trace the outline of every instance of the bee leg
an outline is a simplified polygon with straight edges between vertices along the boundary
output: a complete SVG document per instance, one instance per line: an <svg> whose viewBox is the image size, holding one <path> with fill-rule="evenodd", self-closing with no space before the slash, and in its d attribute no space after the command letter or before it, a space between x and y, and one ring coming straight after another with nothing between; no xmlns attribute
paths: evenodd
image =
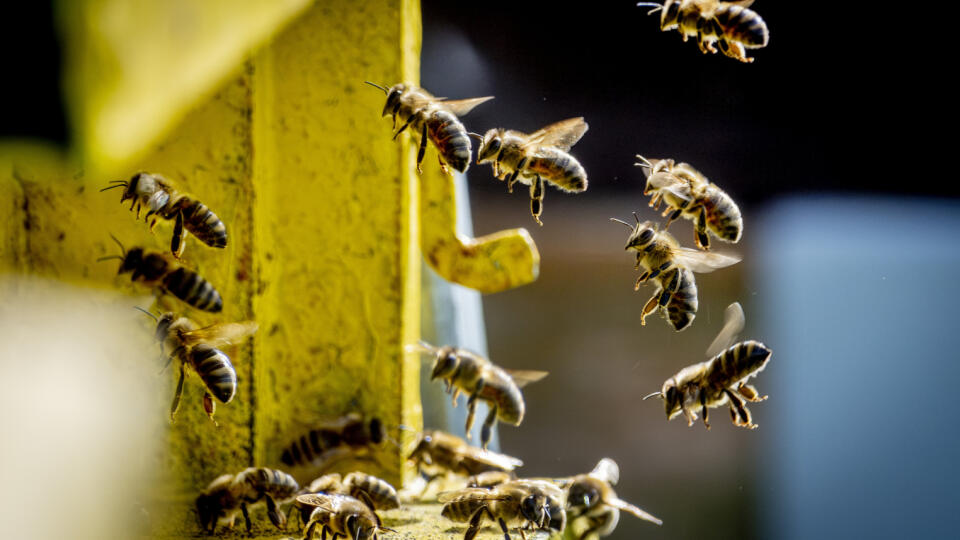
<svg viewBox="0 0 960 540"><path fill-rule="evenodd" d="M438 159L441 169L444 174L449 174L449 171L446 164L443 160L439 154L438 155Z"/></svg>
<svg viewBox="0 0 960 540"><path fill-rule="evenodd" d="M185 375L185 368L181 362L179 380L175 392L170 411L170 416L171 422L175 422L175 415L179 407Z"/></svg>
<svg viewBox="0 0 960 540"><path fill-rule="evenodd" d="M638 291L641 285L642 284L646 282L649 278L650 271L646 271L640 275L637 279L635 285L635 291Z"/></svg>
<svg viewBox="0 0 960 540"><path fill-rule="evenodd" d="M265 499L267 507L267 513L268 517L275 527L281 530L285 530L286 520L286 516L281 512L279 510L273 498L269 495L265 495Z"/></svg>
<svg viewBox="0 0 960 540"><path fill-rule="evenodd" d="M752 423L751 416L749 411L741 398L729 389L724 389L724 393L730 398L731 406L735 408L739 419L735 423L737 426L746 427L750 429L754 429L759 426Z"/></svg>
<svg viewBox="0 0 960 540"><path fill-rule="evenodd" d="M517 165L516 170L508 177L507 183L508 193L512 193L513 187L517 181L520 174L524 169L528 160L525 156Z"/></svg>
<svg viewBox="0 0 960 540"><path fill-rule="evenodd" d="M396 139L402 132L406 130L410 123L409 119L398 131L396 131L392 138L392 140L396 140ZM411 119L413 118L412 116Z"/></svg>
<svg viewBox="0 0 960 540"><path fill-rule="evenodd" d="M240 507L245 521L246 528L248 535L252 536L252 523L250 518L248 509L245 503L241 503Z"/></svg>
<svg viewBox="0 0 960 540"><path fill-rule="evenodd" d="M319 522L315 520L308 522L303 540L311 540L314 536L315 530Z"/></svg>
<svg viewBox="0 0 960 540"><path fill-rule="evenodd" d="M765 400L769 397L765 395L760 398L759 393L754 386L741 383L738 388L738 393L746 399L751 402L760 402Z"/></svg>
<svg viewBox="0 0 960 540"><path fill-rule="evenodd" d="M520 528L522 529L518 529L520 533L522 540L527 540L527 538L524 529Z"/></svg>
<svg viewBox="0 0 960 540"><path fill-rule="evenodd" d="M641 325L645 325L645 318L651 313L656 310L659 304L659 300L660 290L653 295L648 301L645 305L641 314Z"/></svg>
<svg viewBox="0 0 960 540"><path fill-rule="evenodd" d="M671 297L679 289L680 281L679 277L681 273L675 269L671 273L670 280L664 288L659 298L659 306L664 308L668 304Z"/></svg>
<svg viewBox="0 0 960 540"><path fill-rule="evenodd" d="M486 418L482 426L481 433L481 446L485 451L492 437L492 430L496 423L498 408L495 404L491 404Z"/></svg>
<svg viewBox="0 0 960 540"><path fill-rule="evenodd" d="M474 423L476 406L476 401L468 401L468 412L465 427L466 437L468 440L471 439L471 431Z"/></svg>
<svg viewBox="0 0 960 540"><path fill-rule="evenodd" d="M710 246L709 237L707 233L706 216L706 212L705 207L701 206L698 215L697 222L695 228L695 241L698 247L704 250L708 250Z"/></svg>
<svg viewBox="0 0 960 540"><path fill-rule="evenodd" d="M694 412L687 408L686 404L682 402L681 407L682 411L685 417L688 421L688 427L690 427L694 424L696 420L696 416Z"/></svg>
<svg viewBox="0 0 960 540"><path fill-rule="evenodd" d="M456 407L457 401L458 398L460 393L460 389L456 387L452 395L452 403L453 407Z"/></svg>
<svg viewBox="0 0 960 540"><path fill-rule="evenodd" d="M711 429L708 419L708 409L706 404L705 393L701 391L700 396L700 401L703 418L703 422L707 430Z"/></svg>
<svg viewBox="0 0 960 540"><path fill-rule="evenodd" d="M473 540L480 530L484 514L488 516L491 521L496 520L486 505L482 507L478 508L470 518L469 522L469 526L464 537L464 540Z"/></svg>
<svg viewBox="0 0 960 540"><path fill-rule="evenodd" d="M542 227L543 224L539 217L542 212L542 203L544 195L544 183L541 177L538 174L531 186L530 192L531 196L531 212L536 222Z"/></svg>
<svg viewBox="0 0 960 540"><path fill-rule="evenodd" d="M679 218L682 214L683 210L678 208L670 214L664 226L664 231L666 231L671 223Z"/></svg>
<svg viewBox="0 0 960 540"><path fill-rule="evenodd" d="M171 244L171 251L175 258L180 259L185 248L185 244L187 232L183 224L183 215L182 211L178 211L177 213Z"/></svg>
<svg viewBox="0 0 960 540"><path fill-rule="evenodd" d="M218 424L214 418L215 409L216 407L215 402L212 396L207 391L202 398L202 403L204 410L214 425L218 427Z"/></svg>
<svg viewBox="0 0 960 540"><path fill-rule="evenodd" d="M422 173L422 169L421 165L425 154L427 142L427 129L426 124L423 125L421 139L418 152L417 161L417 167L418 173Z"/></svg>

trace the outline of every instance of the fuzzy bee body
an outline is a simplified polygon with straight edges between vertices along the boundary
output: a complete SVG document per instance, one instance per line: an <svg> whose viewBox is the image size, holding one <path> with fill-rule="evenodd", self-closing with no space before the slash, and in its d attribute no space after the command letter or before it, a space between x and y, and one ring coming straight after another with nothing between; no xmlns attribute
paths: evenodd
<svg viewBox="0 0 960 540"><path fill-rule="evenodd" d="M665 226L665 230L672 221L682 216L694 223L694 236L697 247L705 250L710 248L709 233L726 242L735 243L740 240L743 228L743 220L740 210L732 198L715 184L711 182L701 173L686 163L675 164L672 159L658 159L648 160L641 156L637 156L641 161L637 166L644 167L648 179L643 194L651 196L650 206L659 210L660 202L665 203L664 217L669 216Z"/></svg>
<svg viewBox="0 0 960 540"><path fill-rule="evenodd" d="M442 379L446 382L447 390L454 395L454 404L461 391L469 395L466 431L469 434L473 424L477 399L485 401L489 404L489 412L483 424L481 432L481 445L485 450L492 436L492 429L498 419L516 426L522 422L525 411L525 406L520 386L542 379L548 373L537 371L507 371L478 354L467 350L449 346L437 347L421 342L418 350L435 356L431 379Z"/></svg>
<svg viewBox="0 0 960 540"><path fill-rule="evenodd" d="M621 511L625 511L641 519L661 525L661 520L639 508L618 498L612 486L619 481L619 466L611 459L604 457L590 473L578 475L561 482L567 493L567 512L571 522L582 521L586 526L578 539L584 540L593 534L605 537L614 531L619 521Z"/></svg>
<svg viewBox="0 0 960 540"><path fill-rule="evenodd" d="M664 0L663 5L650 2L642 2L637 5L656 6L652 12L661 11L660 27L662 31L678 30L683 40L695 38L702 53L716 53L715 42L723 54L742 62L752 62L753 58L746 57L746 49L764 48L769 42L769 32L765 22L758 14L749 8L754 0L744 0L729 2L718 0Z"/></svg>
<svg viewBox="0 0 960 540"><path fill-rule="evenodd" d="M426 475L429 482L451 473L466 476L474 476L489 472L511 474L514 469L523 465L522 461L516 458L469 445L464 439L442 431L424 430L416 447L408 459L414 463L420 473Z"/></svg>
<svg viewBox="0 0 960 540"><path fill-rule="evenodd" d="M131 199L131 211L136 209L138 219L142 207L147 209L145 219L156 216L151 224L151 230L156 223L157 217L175 221L173 236L171 242L171 252L179 259L185 248L185 236L188 231L206 245L216 248L225 248L228 239L226 227L220 218L204 204L188 195L177 192L172 183L162 176L140 172L127 181L119 181L106 189L124 186L121 203Z"/></svg>
<svg viewBox="0 0 960 540"><path fill-rule="evenodd" d="M690 270L684 268L679 270L679 284L676 290L669 297L668 303L665 307L667 318L676 331L684 330L693 322L699 307L697 286L693 274Z"/></svg>
<svg viewBox="0 0 960 540"><path fill-rule="evenodd" d="M383 510L399 508L400 502L397 490L388 482L372 475L361 472L351 472L345 478L343 483L347 493L357 498L359 490L365 493L373 504L376 510Z"/></svg>
<svg viewBox="0 0 960 540"><path fill-rule="evenodd" d="M350 413L334 421L311 430L300 437L283 450L280 461L289 466L322 465L331 458L333 453L340 451L360 451L381 443L385 435L382 423L378 418L364 419L360 414Z"/></svg>
<svg viewBox="0 0 960 540"><path fill-rule="evenodd" d="M211 312L218 312L222 310L222 298L212 284L194 271L187 268L163 253L147 251L136 246L121 256L122 262L117 274L131 273L131 281L143 283L148 286L155 286L176 297L189 305L201 310Z"/></svg>
<svg viewBox="0 0 960 540"><path fill-rule="evenodd" d="M510 539L509 528L538 529L561 532L566 524L566 516L563 492L557 486L545 481L529 480L514 480L489 488L470 488L442 494L439 501L444 503L440 515L456 522L465 522L469 525L464 537L468 540L474 538L481 527L484 517L497 523L500 527L506 540Z"/></svg>
<svg viewBox="0 0 960 540"><path fill-rule="evenodd" d="M329 533L334 539L339 536L355 540L374 540L378 538L377 531L390 529L383 528L379 517L369 504L369 499L358 499L348 495L338 494L308 494L298 496L297 501L313 507L303 540L312 540L319 528L322 538L327 538Z"/></svg>
<svg viewBox="0 0 960 540"><path fill-rule="evenodd" d="M552 124L528 135L518 131L495 128L484 134L478 153L477 163L491 162L495 178L507 181L508 191L512 192L513 185L517 182L530 186L531 212L538 224L542 225L540 218L544 189L543 182L547 182L566 192L577 193L586 191L588 184L586 171L579 161L568 152L574 146L589 128L581 116Z"/></svg>
<svg viewBox="0 0 960 540"><path fill-rule="evenodd" d="M250 467L235 475L224 475L214 480L197 498L196 505L201 527L204 531L212 534L217 525L227 525L232 528L237 515L241 512L245 520L248 534L252 531L252 523L249 516L249 509L264 503L267 507L268 516L275 527L283 529L286 519L279 509L279 505L292 500L300 488L295 479L287 473L275 469Z"/></svg>
<svg viewBox="0 0 960 540"><path fill-rule="evenodd" d="M421 166L425 153L428 138L437 149L441 166L445 172L448 165L460 172L465 172L469 166L472 150L471 142L466 129L458 118L467 114L476 106L491 99L492 96L459 100L449 100L435 97L424 89L401 83L388 88L367 82L372 86L381 89L388 96L382 112L383 116L392 115L395 129L399 120L401 127L394 135L394 139L409 127L419 142L417 161L418 171L422 172Z"/></svg>

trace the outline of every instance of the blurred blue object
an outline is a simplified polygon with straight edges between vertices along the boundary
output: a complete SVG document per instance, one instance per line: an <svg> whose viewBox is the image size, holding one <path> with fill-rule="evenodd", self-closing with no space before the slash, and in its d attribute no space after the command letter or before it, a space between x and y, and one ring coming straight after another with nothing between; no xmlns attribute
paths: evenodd
<svg viewBox="0 0 960 540"><path fill-rule="evenodd" d="M769 395L759 430L763 441L758 466L759 537L787 539L836 538L957 538L960 533L960 466L960 436L956 428L960 356L957 352L960 254L960 205L952 201L908 199L795 197L772 205L764 217L746 225L746 234L756 234L755 253L745 256L757 288L747 300L748 337L762 340L775 351L771 363L757 381L758 388Z"/></svg>

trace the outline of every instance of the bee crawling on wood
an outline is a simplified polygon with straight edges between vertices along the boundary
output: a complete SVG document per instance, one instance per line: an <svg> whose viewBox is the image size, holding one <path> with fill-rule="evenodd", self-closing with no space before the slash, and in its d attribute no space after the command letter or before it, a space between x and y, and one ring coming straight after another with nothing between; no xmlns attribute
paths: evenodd
<svg viewBox="0 0 960 540"><path fill-rule="evenodd" d="M361 490L368 497L375 510L385 510L399 508L400 504L399 496L396 489L386 481L377 477L357 471L349 473L344 479L337 473L328 474L317 478L306 488L300 491L297 495L312 494L337 494L348 495L359 499ZM291 510L299 508L302 523L306 525L315 506L296 500Z"/></svg>
<svg viewBox="0 0 960 540"><path fill-rule="evenodd" d="M539 381L549 373L542 371L520 371L503 369L477 353L451 346L437 347L421 341L418 345L409 346L411 350L435 356L431 379L444 379L448 392L452 392L454 406L461 390L469 395L466 428L468 439L474 420L477 399L487 401L489 408L489 412L483 424L481 434L481 446L485 450L492 437L492 430L498 419L514 425L521 425L525 411L525 405L520 389L528 383Z"/></svg>
<svg viewBox="0 0 960 540"><path fill-rule="evenodd" d="M585 523L586 527L579 536L579 540L585 540L592 534L606 536L612 533L618 524L621 510L627 512L643 520L662 525L662 520L635 506L618 498L612 487L619 481L619 466L611 459L604 457L590 473L578 475L561 481L560 485L567 490L567 512L571 523L579 521Z"/></svg>
<svg viewBox="0 0 960 540"><path fill-rule="evenodd" d="M691 427L696 420L698 408L702 413L704 426L709 430L708 409L729 404L732 421L737 426L754 429L758 426L753 423L745 401L756 402L765 400L768 396L760 396L756 388L745 383L764 369L772 356L772 351L763 344L752 340L732 344L744 325L743 311L739 303L733 303L726 309L724 326L707 351L709 360L686 367L665 382L661 390L648 395L644 399L656 396L663 400L667 417L671 419L682 413Z"/></svg>
<svg viewBox="0 0 960 540"><path fill-rule="evenodd" d="M170 411L172 422L179 407L186 371L189 366L200 378L207 388L203 398L203 409L216 425L214 418L215 406L214 397L222 403L230 403L237 391L237 375L229 357L217 347L238 344L256 332L258 325L253 321L233 323L221 323L199 328L194 321L186 317L177 317L169 311L158 318L146 310L140 310L157 320L155 336L161 347L161 352L167 359L167 365L175 359L180 360L180 374Z"/></svg>
<svg viewBox="0 0 960 540"><path fill-rule="evenodd" d="M453 521L469 523L463 540L471 540L479 533L484 517L498 524L506 540L510 540L509 528L518 528L525 539L525 530L546 530L560 532L566 527L565 497L562 489L547 481L519 479L510 481L488 488L469 488L440 494L439 501L445 503L440 514Z"/></svg>
<svg viewBox="0 0 960 540"><path fill-rule="evenodd" d="M371 500L362 490L357 498L349 495L320 493L300 495L295 499L300 503L313 507L303 540L311 540L319 527L321 538L326 539L328 532L334 540L339 536L354 540L377 540L379 531L397 532L383 526Z"/></svg>
<svg viewBox="0 0 960 540"><path fill-rule="evenodd" d="M635 290L648 281L654 281L658 286L657 290L644 306L641 316L642 326L648 315L659 308L667 317L677 331L685 329L693 321L698 305L696 283L692 272L708 272L734 264L740 260L736 257L684 248L667 231L661 231L651 222L640 222L639 216L635 213L636 226L632 226L627 222L614 218L610 219L632 229L625 248L636 252L636 268L643 267L643 272L636 281Z"/></svg>
<svg viewBox="0 0 960 540"><path fill-rule="evenodd" d="M465 128L458 118L467 114L475 107L494 98L490 96L450 101L445 98L434 97L424 89L401 83L388 88L366 81L366 83L383 91L387 97L381 116L392 116L395 130L398 118L402 124L393 137L394 139L409 127L420 139L417 160L417 170L422 173L421 163L424 157L428 138L436 147L441 167L446 174L448 165L460 172L465 172L469 166L472 150L470 139Z"/></svg>
<svg viewBox="0 0 960 540"><path fill-rule="evenodd" d="M268 517L277 528L282 530L286 523L286 517L279 511L279 505L291 500L300 488L295 479L288 474L274 469L249 467L236 475L226 474L212 481L208 486L196 499L197 514L203 531L209 534L213 533L217 525L226 525L232 529L238 513L242 512L248 533L252 533L252 524L249 514L250 508L266 503Z"/></svg>
<svg viewBox="0 0 960 540"><path fill-rule="evenodd" d="M145 250L139 246L126 251L117 238L111 237L120 247L122 255L100 257L97 262L119 258L122 262L117 274L132 273L131 280L149 286L158 288L162 291L169 293L191 306L201 310L215 313L222 311L222 298L212 284L197 273L183 266L167 254Z"/></svg>
<svg viewBox="0 0 960 540"><path fill-rule="evenodd" d="M159 218L175 221L173 236L171 242L171 251L175 258L180 258L184 252L187 232L191 233L202 242L210 247L223 248L227 245L227 233L225 224L204 204L188 195L177 192L170 181L162 176L140 172L127 181L112 181L113 185L99 191L124 187L121 203L131 199L131 211L136 210L138 219L142 206L147 208L145 221L153 217L150 227L152 231Z"/></svg>
<svg viewBox="0 0 960 540"><path fill-rule="evenodd" d="M648 160L642 156L636 155L640 162L635 164L644 168L647 179L644 195L651 195L650 206L658 211L661 201L667 206L662 217L668 217L663 229L666 230L670 223L681 216L694 222L694 238L698 248L706 250L710 247L709 232L722 241L736 243L740 240L743 228L743 221L739 208L729 195L691 166L685 163L675 164L672 159Z"/></svg>
<svg viewBox="0 0 960 540"><path fill-rule="evenodd" d="M660 27L662 31L677 29L685 42L689 37L695 37L702 53L716 53L715 42L723 54L742 62L751 63L754 59L746 56L746 49L764 48L769 43L769 32L763 19L749 8L755 0L724 1L718 0L664 0L663 4L648 2L639 2L636 6L646 6L655 8L648 13L661 12Z"/></svg>
<svg viewBox="0 0 960 540"><path fill-rule="evenodd" d="M544 182L548 182L562 191L576 193L587 190L587 173L578 160L568 153L585 133L589 127L582 117L564 120L547 126L531 134L500 128L491 129L483 136L470 134L481 141L477 159L478 164L491 161L495 178L507 181L508 192L512 192L513 186L517 181L530 186L531 212L536 222L542 226L540 218L544 193Z"/></svg>

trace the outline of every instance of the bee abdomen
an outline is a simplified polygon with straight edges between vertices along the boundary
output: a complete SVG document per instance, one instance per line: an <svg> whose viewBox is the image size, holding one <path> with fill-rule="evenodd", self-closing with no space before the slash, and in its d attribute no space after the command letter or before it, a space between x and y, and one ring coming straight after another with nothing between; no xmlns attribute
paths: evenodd
<svg viewBox="0 0 960 540"><path fill-rule="evenodd" d="M299 491L300 487L296 480L289 474L279 470L262 467L246 469L245 481L253 487L256 491L270 495L277 499L286 499L291 497Z"/></svg>
<svg viewBox="0 0 960 540"><path fill-rule="evenodd" d="M200 377L204 382L211 394L224 404L230 402L236 393L237 381L236 373L228 356L220 350L205 344L200 344L190 350L190 361Z"/></svg>
<svg viewBox="0 0 960 540"><path fill-rule="evenodd" d="M281 458L282 462L289 466L310 464L316 459L320 457L325 451L340 445L341 440L340 434L335 431L326 429L315 429L300 438L283 451Z"/></svg>
<svg viewBox="0 0 960 540"><path fill-rule="evenodd" d="M714 19L720 27L724 37L740 43L749 48L761 48L767 45L769 38L769 33L766 25L762 18L755 12L741 6L729 4L721 4L714 14Z"/></svg>
<svg viewBox="0 0 960 540"><path fill-rule="evenodd" d="M429 124L429 134L444 162L459 172L465 172L469 166L472 153L472 148L470 139L463 124L450 112L442 110L436 112Z"/></svg>
<svg viewBox="0 0 960 540"><path fill-rule="evenodd" d="M188 304L202 310L212 312L220 312L222 308L222 300L220 295L213 286L196 272L181 267L166 276L163 283L167 291Z"/></svg>
<svg viewBox="0 0 960 540"><path fill-rule="evenodd" d="M460 499L456 499L445 504L441 511L441 515L453 521L462 522L468 521L473 514L480 506L484 502L464 497Z"/></svg>
<svg viewBox="0 0 960 540"><path fill-rule="evenodd" d="M671 297L666 307L668 320L671 322L676 331L680 331L688 327L694 319L698 308L698 290L692 272L686 269L681 269L679 288Z"/></svg>
<svg viewBox="0 0 960 540"><path fill-rule="evenodd" d="M399 498L396 489L391 485L382 479L363 473L351 473L344 482L350 485L351 491L358 489L367 493L377 510L398 508L400 504Z"/></svg>
<svg viewBox="0 0 960 540"><path fill-rule="evenodd" d="M742 234L743 222L739 208L730 196L715 186L711 185L703 202L707 216L707 226L718 238L733 243L738 242Z"/></svg>
<svg viewBox="0 0 960 540"><path fill-rule="evenodd" d="M730 347L716 356L713 361L722 374L724 379L731 383L742 380L762 370L772 355L772 351L760 342L751 340L739 343Z"/></svg>
<svg viewBox="0 0 960 540"><path fill-rule="evenodd" d="M581 192L586 190L588 185L587 174L582 165L572 155L555 148L544 148L539 151L538 155L531 158L527 166L528 170L539 175L545 180L549 181L563 191L574 192Z"/></svg>
<svg viewBox="0 0 960 540"><path fill-rule="evenodd" d="M207 206L196 200L188 199L181 205L184 227L197 238L207 245L216 248L224 248L227 244L227 233L225 225Z"/></svg>

